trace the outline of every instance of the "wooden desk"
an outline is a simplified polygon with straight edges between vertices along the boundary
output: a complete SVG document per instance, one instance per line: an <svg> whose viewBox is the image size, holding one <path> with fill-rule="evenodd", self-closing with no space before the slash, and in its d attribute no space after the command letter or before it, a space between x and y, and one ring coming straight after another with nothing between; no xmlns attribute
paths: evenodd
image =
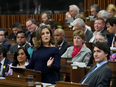
<svg viewBox="0 0 116 87"><path fill-rule="evenodd" d="M84 85L79 83L75 83L67 82L56 82L56 87L90 87L88 85Z"/></svg>
<svg viewBox="0 0 116 87"><path fill-rule="evenodd" d="M26 82L26 77L29 75L34 75L34 77L33 81L40 82L41 82L41 72L39 71L35 71L28 69L17 68L13 68L13 75L11 76L6 76L6 80L18 81L22 82Z"/></svg>
<svg viewBox="0 0 116 87"><path fill-rule="evenodd" d="M14 54L7 54L7 57L13 60Z"/></svg>

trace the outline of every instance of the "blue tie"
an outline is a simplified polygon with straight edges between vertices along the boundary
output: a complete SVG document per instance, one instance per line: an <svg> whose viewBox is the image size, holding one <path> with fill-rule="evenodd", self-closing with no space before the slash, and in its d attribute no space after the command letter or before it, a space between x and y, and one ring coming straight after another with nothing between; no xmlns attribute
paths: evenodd
<svg viewBox="0 0 116 87"><path fill-rule="evenodd" d="M97 66L98 65L96 65L92 67L89 72L81 82L82 85L88 77L94 70Z"/></svg>
<svg viewBox="0 0 116 87"><path fill-rule="evenodd" d="M1 66L2 64L0 62L0 72L1 70Z"/></svg>

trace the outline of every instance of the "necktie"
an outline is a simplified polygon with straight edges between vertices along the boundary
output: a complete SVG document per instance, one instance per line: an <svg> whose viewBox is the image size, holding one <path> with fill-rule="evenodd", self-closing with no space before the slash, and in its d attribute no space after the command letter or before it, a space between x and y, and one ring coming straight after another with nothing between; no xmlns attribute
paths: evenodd
<svg viewBox="0 0 116 87"><path fill-rule="evenodd" d="M2 64L0 62L0 72L1 70L1 66Z"/></svg>
<svg viewBox="0 0 116 87"><path fill-rule="evenodd" d="M75 17L72 19L75 20Z"/></svg>
<svg viewBox="0 0 116 87"><path fill-rule="evenodd" d="M89 72L81 82L82 85L89 76L95 69L97 66L98 65L96 65L92 67Z"/></svg>
<svg viewBox="0 0 116 87"><path fill-rule="evenodd" d="M37 9L37 13L35 14L38 14L38 6Z"/></svg>
<svg viewBox="0 0 116 87"><path fill-rule="evenodd" d="M60 46L59 44L58 48L62 47Z"/></svg>

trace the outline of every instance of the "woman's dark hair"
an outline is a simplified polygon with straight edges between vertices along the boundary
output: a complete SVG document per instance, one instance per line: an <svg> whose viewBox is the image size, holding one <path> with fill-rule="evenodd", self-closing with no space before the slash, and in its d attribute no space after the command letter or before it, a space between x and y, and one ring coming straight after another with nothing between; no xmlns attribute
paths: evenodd
<svg viewBox="0 0 116 87"><path fill-rule="evenodd" d="M16 66L17 66L18 63L19 65L19 61L17 59L18 53L20 49L22 49L26 55L28 57L25 59L30 60L30 55L28 53L26 48L22 47L19 47L21 48L18 48L14 55L13 64L11 65Z"/></svg>

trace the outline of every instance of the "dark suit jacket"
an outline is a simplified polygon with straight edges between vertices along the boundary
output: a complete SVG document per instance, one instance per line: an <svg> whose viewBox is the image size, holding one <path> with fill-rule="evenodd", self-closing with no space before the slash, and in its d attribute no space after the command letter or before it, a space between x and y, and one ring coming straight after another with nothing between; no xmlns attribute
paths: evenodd
<svg viewBox="0 0 116 87"><path fill-rule="evenodd" d="M71 46L68 42L64 40L64 42L60 50L60 51L61 57L63 53L64 54L68 47ZM57 44L57 46L58 46L58 45Z"/></svg>
<svg viewBox="0 0 116 87"><path fill-rule="evenodd" d="M105 29L104 29L100 32L108 37L106 38L108 39L110 35L107 33Z"/></svg>
<svg viewBox="0 0 116 87"><path fill-rule="evenodd" d="M94 73L91 73L85 81L84 84L89 84L89 87L109 87L111 78L112 73L111 75L111 70L108 64L109 63L106 63L104 64L93 72ZM84 79L86 77L82 78ZM90 70L91 72L91 69ZM82 80L82 81L83 81L83 80Z"/></svg>
<svg viewBox="0 0 116 87"><path fill-rule="evenodd" d="M15 41L16 37L16 36L12 31L9 36L9 39L14 39Z"/></svg>
<svg viewBox="0 0 116 87"><path fill-rule="evenodd" d="M5 40L2 44L6 46L8 51L9 51L11 45L9 41L7 40Z"/></svg>
<svg viewBox="0 0 116 87"><path fill-rule="evenodd" d="M86 33L84 34L86 35L85 40L86 42L90 42L89 41L92 37L93 36L93 32L87 29Z"/></svg>
<svg viewBox="0 0 116 87"><path fill-rule="evenodd" d="M5 72L8 72L9 66L10 65L7 65L12 63L12 60L6 57L5 62L4 60L4 65L2 65L6 67L4 69L3 67L2 76L3 77L5 77Z"/></svg>
<svg viewBox="0 0 116 87"><path fill-rule="evenodd" d="M10 47L10 53L13 54L17 51L18 47L18 44L16 44ZM30 45L26 43L25 47L27 50L30 46Z"/></svg>

